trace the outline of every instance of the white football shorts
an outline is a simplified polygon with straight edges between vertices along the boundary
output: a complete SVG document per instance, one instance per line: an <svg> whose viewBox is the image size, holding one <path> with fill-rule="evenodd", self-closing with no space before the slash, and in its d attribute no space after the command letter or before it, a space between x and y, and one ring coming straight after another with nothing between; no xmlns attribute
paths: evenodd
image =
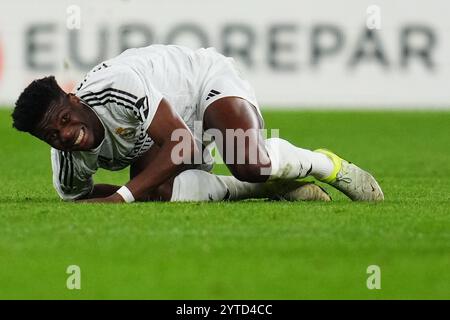
<svg viewBox="0 0 450 320"><path fill-rule="evenodd" d="M256 97L255 91L248 81L243 78L234 59L220 54L213 48L209 48L204 50L207 52L208 58L212 60L212 64L205 76L205 78L201 86L199 106L197 110L197 118L203 121L203 117L206 110L211 104L219 99L226 97L238 97L246 100L252 104L260 120L261 125L262 127L264 123Z"/></svg>

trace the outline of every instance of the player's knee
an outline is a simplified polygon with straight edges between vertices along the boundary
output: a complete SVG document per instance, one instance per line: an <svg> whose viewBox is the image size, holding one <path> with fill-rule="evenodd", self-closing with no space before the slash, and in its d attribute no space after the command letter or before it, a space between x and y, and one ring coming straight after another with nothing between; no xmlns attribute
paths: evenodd
<svg viewBox="0 0 450 320"><path fill-rule="evenodd" d="M172 194L173 183L173 179L169 179L169 180L160 185L147 194L143 201L158 201L167 202L171 200Z"/></svg>
<svg viewBox="0 0 450 320"><path fill-rule="evenodd" d="M172 191L173 181L171 180L160 185L156 190L156 195L160 201L170 201L172 195Z"/></svg>
<svg viewBox="0 0 450 320"><path fill-rule="evenodd" d="M241 181L257 183L258 182L263 182L267 180L267 176L263 175L262 176L263 169L261 165L259 164L240 164L236 165L230 166L230 170L235 178L236 178Z"/></svg>
<svg viewBox="0 0 450 320"><path fill-rule="evenodd" d="M239 180L249 182L265 182L267 179L267 175L264 175L265 169L270 165L270 161L265 150L259 147L254 150L250 148L245 149L245 153L243 154L244 158L237 156L235 160L234 164L228 166L233 175Z"/></svg>

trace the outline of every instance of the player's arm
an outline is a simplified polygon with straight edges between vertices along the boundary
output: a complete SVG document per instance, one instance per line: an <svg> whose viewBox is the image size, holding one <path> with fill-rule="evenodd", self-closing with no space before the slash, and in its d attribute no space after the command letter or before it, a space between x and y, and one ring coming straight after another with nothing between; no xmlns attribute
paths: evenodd
<svg viewBox="0 0 450 320"><path fill-rule="evenodd" d="M158 107L151 123L146 131L158 147L158 152L156 152L154 157L150 159L143 170L125 185L131 192L133 196L136 200L142 200L157 187L186 168L197 152L199 152L192 134L183 121L166 100L162 99ZM116 193L111 196L106 198L92 199L91 202L123 202L123 198ZM181 140L172 139L172 133L176 131L181 132ZM185 163L179 163L180 158L186 160ZM177 152L173 151L177 145Z"/></svg>
<svg viewBox="0 0 450 320"><path fill-rule="evenodd" d="M120 187L120 186L113 185L107 184L95 184L91 192L91 193L82 196L75 200L83 200L97 198L101 198L108 197L114 194Z"/></svg>
<svg viewBox="0 0 450 320"><path fill-rule="evenodd" d="M125 185L131 192L135 200L144 200L149 193L154 192L156 188L186 167L183 163L172 161L172 150L181 142L172 140L172 133L176 130L182 130L184 134L182 151L176 154L182 157L192 156L198 151L192 134L183 121L159 90L157 90L149 80L132 68L121 66L112 66L104 70L103 77L107 78L108 88L115 90L128 97L119 103L112 100L107 107L115 113L117 118L127 127L143 128L158 147L158 152L148 162L145 168ZM117 192L113 195L105 198L90 199L89 202L123 202L123 198Z"/></svg>
<svg viewBox="0 0 450 320"><path fill-rule="evenodd" d="M193 135L184 122L164 98L160 103L153 119L147 131L149 135L158 146L158 151L153 158L151 158L144 169L135 177L125 185L131 192L136 199L142 199L150 190L150 192L167 180L183 170L190 164L193 159L195 154L199 151L196 145ZM176 131L182 134L181 140L173 139L172 134ZM184 159L185 162L180 163L179 159ZM177 146L176 152L173 150Z"/></svg>

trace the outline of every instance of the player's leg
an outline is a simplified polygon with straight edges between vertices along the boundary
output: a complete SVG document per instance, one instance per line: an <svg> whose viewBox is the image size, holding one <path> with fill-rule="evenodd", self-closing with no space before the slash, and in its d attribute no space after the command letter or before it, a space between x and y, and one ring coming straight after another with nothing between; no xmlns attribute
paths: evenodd
<svg viewBox="0 0 450 320"><path fill-rule="evenodd" d="M272 183L249 183L240 181L232 176L219 176L200 170L185 170L175 177L170 179L148 194L144 201L207 201L238 200L254 198L262 198L283 199L291 201L330 201L331 199L325 191L314 184L295 181L291 181L288 183L281 181L276 181ZM147 152L131 165L130 170L130 174L131 178L143 170L148 162L158 151L158 146L152 146Z"/></svg>
<svg viewBox="0 0 450 320"><path fill-rule="evenodd" d="M384 196L378 184L371 174L325 150L312 151L296 147L286 140L275 138L264 140L260 131L261 123L258 118L258 113L253 105L245 99L234 97L225 97L216 100L207 107L203 116L205 130L219 130L223 143L219 149L227 166L236 178L244 181L255 182L262 182L275 179L293 179L302 178L310 175L335 187L354 200L362 200L371 201L383 200ZM238 160L239 151L243 154L244 162ZM239 135L245 134L245 139L239 139ZM232 157L228 156L230 150L234 152ZM229 132L237 132L230 136Z"/></svg>
<svg viewBox="0 0 450 320"><path fill-rule="evenodd" d="M319 179L328 177L332 172L334 167L333 163L326 155L297 147L285 140L278 138L273 138L265 140L261 132L262 122L256 109L251 103L244 99L236 97L227 97L217 100L208 106L204 114L204 130L219 130L224 142L219 148L221 154L232 174L240 180L252 182L262 182L272 179L292 179L301 178L311 175ZM228 156L231 151L232 156Z"/></svg>
<svg viewBox="0 0 450 320"><path fill-rule="evenodd" d="M204 114L203 120L204 126L204 130L213 134L215 142L220 153L225 163L235 177L242 181L253 182L265 182L269 176L260 173L265 171L270 172L271 162L265 147L265 141L260 132L262 124L253 107L249 102L243 99L235 97L226 97L215 101L209 105Z"/></svg>
<svg viewBox="0 0 450 320"><path fill-rule="evenodd" d="M228 200L232 201L248 199L259 199L266 198L279 200L298 201L331 201L330 197L323 189L312 183L292 180L288 181L277 180L277 181L262 183L251 183L240 181L232 176L224 176L216 175L200 170L186 170L176 176L173 183L172 196L171 201L217 201Z"/></svg>
<svg viewBox="0 0 450 320"><path fill-rule="evenodd" d="M260 131L263 127L263 121L258 109L257 100L254 91L248 81L243 79L233 59L227 58L211 51L210 56L215 60L214 65L208 67L206 79L200 85L199 118L203 123L203 130L212 132L213 137L218 130L220 137L215 139L216 144L222 144L218 148L226 164L234 176L241 180L249 182L264 182L270 179L293 179L310 175L320 179L329 176L333 169L333 163L326 155L295 147L284 139L273 138L264 140Z"/></svg>
<svg viewBox="0 0 450 320"><path fill-rule="evenodd" d="M265 141L254 130L262 127L255 94L250 84L242 78L234 60L215 53L210 53L215 62L212 66L208 66L207 75L200 85L199 115L206 130L211 129L218 130L225 141L222 145L234 144L235 137L227 137L226 130L253 130L245 137L246 141L242 146L235 146L243 152L244 164L240 163L236 157L230 156L227 150L221 150L225 160L233 175L244 181L259 182L276 179L291 179L300 178L311 175L318 179L330 184L347 195L353 200L382 200L384 197L380 187L372 176L367 172L330 152L321 150L316 152L296 147L287 141L279 138L272 138Z"/></svg>

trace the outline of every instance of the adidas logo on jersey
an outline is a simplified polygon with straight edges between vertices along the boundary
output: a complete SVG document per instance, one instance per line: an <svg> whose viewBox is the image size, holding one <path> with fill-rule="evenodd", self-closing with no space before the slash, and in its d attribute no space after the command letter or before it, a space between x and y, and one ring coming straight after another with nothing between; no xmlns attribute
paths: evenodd
<svg viewBox="0 0 450 320"><path fill-rule="evenodd" d="M217 95L221 94L221 92L219 92L213 89L213 90L210 91L206 99L206 100L210 100L208 99L215 97Z"/></svg>

